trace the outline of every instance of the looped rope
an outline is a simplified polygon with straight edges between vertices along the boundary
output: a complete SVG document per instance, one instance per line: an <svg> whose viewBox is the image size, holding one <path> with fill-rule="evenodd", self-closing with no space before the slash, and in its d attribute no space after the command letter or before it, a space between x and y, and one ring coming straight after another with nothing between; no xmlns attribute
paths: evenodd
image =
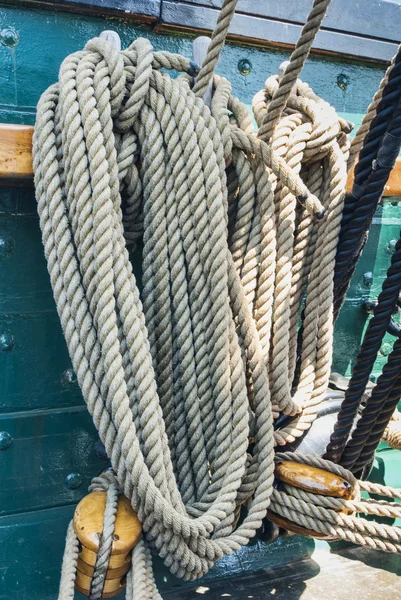
<svg viewBox="0 0 401 600"><path fill-rule="evenodd" d="M343 124L331 106L316 96L309 86L298 80L293 94L289 96L286 110L272 137L272 148L283 157L291 168L301 173L309 188L319 196L326 211L325 219L319 225L305 212L299 215L294 196L278 183L274 195L274 203L276 207L277 247L274 299L269 305L273 311L273 335L270 364L272 403L277 409L291 415L301 414L287 427L275 433L276 441L282 445L293 441L308 429L316 416L327 389L330 373L333 336L332 310L333 294L332 275L340 226L346 177L345 165L347 158L349 143L343 131ZM265 82L265 88L255 96L253 104L254 115L259 128L263 125L279 86L276 75ZM307 290L301 350L301 365L295 394L293 387L298 349L297 333L301 302Z"/></svg>
<svg viewBox="0 0 401 600"><path fill-rule="evenodd" d="M400 412L396 409L383 434L382 439L391 447L396 449L401 450L401 416Z"/></svg>
<svg viewBox="0 0 401 600"><path fill-rule="evenodd" d="M90 600L97 600L102 597L112 546L118 499L120 492L118 483L114 473L110 470L93 479L89 488L89 492L99 491L103 491L107 493L103 524L95 566L91 584L91 588L89 596ZM66 543L66 549L64 554L59 594L59 600L69 600L74 597L74 591L75 575L77 567L79 548L79 543L78 538L74 530L73 521L71 521L68 527Z"/></svg>
<svg viewBox="0 0 401 600"><path fill-rule="evenodd" d="M357 480L350 472L339 465L323 459L288 452L276 454L276 459L294 461L327 470L344 478L350 483L354 490L354 497L350 500L315 494L308 492L287 484L281 489L274 489L269 509L294 523L311 530L337 539L341 539L364 546L388 552L401 553L401 528L371 521L356 515L357 513L395 519L401 516L401 505L386 500L370 499L361 499L359 491L364 490L376 496L393 497L400 497L400 490L392 490L383 486Z"/></svg>
<svg viewBox="0 0 401 600"><path fill-rule="evenodd" d="M344 197L348 143L343 120L306 85L299 81L293 98L272 79L255 103L255 116L261 127L257 136L246 108L232 95L229 81L214 75L211 110L200 100L213 72L236 2L226 0L207 57L193 89L191 62L180 55L153 51L148 40L139 39L120 54L103 40L93 40L62 63L59 82L48 89L39 101L33 147L36 194L44 247L58 311L79 385L110 459L121 491L128 497L142 524L144 537L134 548L132 568L127 578L127 597L142 600L160 599L152 573L151 552L158 553L174 575L191 581L205 574L216 561L247 544L259 528L271 501L316 527L343 537L354 527L353 539L363 545L371 534L377 546L387 550L386 534L360 521L338 520L329 507L325 522L307 499L278 496L273 488L274 446L298 437L309 427L328 386L331 362L334 262ZM313 12L285 82L296 76L307 55L328 1L315 0ZM70 525L59 599L71 600L78 548ZM111 484L105 542L98 559L101 578L109 549L109 525L114 517L115 487ZM291 427L274 433L272 420L280 411L297 416ZM141 293L132 270L128 249L142 252ZM299 373L297 369L297 322L306 292ZM160 69L173 69L183 74L174 79ZM241 523L238 515L245 504L247 511ZM310 464L314 459L297 455L297 459ZM91 592L99 594L100 578ZM270 134L262 132L267 121Z"/></svg>

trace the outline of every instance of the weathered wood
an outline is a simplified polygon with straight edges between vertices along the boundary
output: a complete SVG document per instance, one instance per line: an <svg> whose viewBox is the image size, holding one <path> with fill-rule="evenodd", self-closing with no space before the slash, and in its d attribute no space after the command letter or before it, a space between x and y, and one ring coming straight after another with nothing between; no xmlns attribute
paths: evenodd
<svg viewBox="0 0 401 600"><path fill-rule="evenodd" d="M92 15L98 15L103 17L107 15L123 17L124 19L147 23L152 23L160 16L161 0L16 0L14 3L30 5L40 8L54 9L77 13L88 13Z"/></svg>
<svg viewBox="0 0 401 600"><path fill-rule="evenodd" d="M349 0L332 0L323 22L323 28L341 32L390 41L398 42L400 38L399 26L401 15L401 5L397 2L385 0L365 0L361 2L349 2ZM236 9L238 13L251 15L262 18L276 19L284 23L288 22L303 25L312 5L312 0L271 0L267 2L255 2L255 0L239 0ZM223 0L185 0L185 4L218 9L222 6ZM162 5L167 1L163 0Z"/></svg>
<svg viewBox="0 0 401 600"><path fill-rule="evenodd" d="M277 480L282 482L315 494L326 496L349 499L352 497L353 491L351 484L345 479L325 470L291 461L283 461L276 464L275 471L275 476Z"/></svg>
<svg viewBox="0 0 401 600"><path fill-rule="evenodd" d="M356 57L360 59L388 62L395 53L400 38L399 29L401 10L400 4L386 0L363 0L363 2L349 2L349 0L332 0L320 32L313 47L313 51ZM176 28L181 31L205 32L213 30L223 0L21 0L15 0L15 3L26 4L43 8L98 15L115 15L127 20L142 22L156 23L156 30L167 30ZM256 2L252 0L238 0L237 13L230 29L230 35L246 43L271 44L292 47L298 39L301 28L312 5L312 0L272 0L268 2Z"/></svg>
<svg viewBox="0 0 401 600"><path fill-rule="evenodd" d="M378 19L374 19L367 33L360 32L355 25L347 29L348 18L355 5L350 4L348 11L337 10L333 17L333 24L343 14L341 21L344 30L340 31L338 26L328 27L325 22L317 36L312 48L312 53L323 54L340 57L358 58L360 60L388 63L396 52L400 37L395 25L384 38L374 35L374 24ZM284 19L281 15L280 2L272 3L258 3L258 8L247 12L241 12L240 7L230 26L228 39L257 46L278 47L292 49L299 38L308 10L304 7L301 18L301 11L297 11L295 23L288 16ZM161 18L155 26L155 31L164 31L175 30L179 32L197 33L202 32L208 33L214 29L220 10L215 4L211 7L201 5L194 1L182 3L171 0L163 0ZM401 7L389 2L382 2L380 22L387 22L385 10L388 6L399 15ZM361 7L365 15L364 23L370 15L369 11L377 3L369 2L368 8L365 1ZM399 16L388 19L399 23ZM281 18L274 18L275 10ZM352 19L353 25L356 19Z"/></svg>
<svg viewBox="0 0 401 600"><path fill-rule="evenodd" d="M0 185L32 185L33 170L32 169L32 156L31 154L33 126L6 124L0 124ZM386 185L383 196L387 197L394 196L401 196L401 157L399 157ZM347 190L350 191L353 179L353 171L348 176Z"/></svg>

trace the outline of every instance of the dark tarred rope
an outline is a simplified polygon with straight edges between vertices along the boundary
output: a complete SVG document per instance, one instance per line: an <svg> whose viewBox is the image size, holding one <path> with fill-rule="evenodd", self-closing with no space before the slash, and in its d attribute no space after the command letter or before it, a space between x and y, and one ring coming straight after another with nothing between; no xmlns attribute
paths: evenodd
<svg viewBox="0 0 401 600"><path fill-rule="evenodd" d="M398 52L395 58L394 65L390 72L388 80L383 90L382 97L377 107L375 116L370 125L369 130L359 154L357 163L354 170L354 180L352 192L346 195L344 207L342 225L343 232L350 220L361 191L371 172L373 162L376 158L383 137L387 130L400 99L401 95L401 52Z"/></svg>
<svg viewBox="0 0 401 600"><path fill-rule="evenodd" d="M392 387L389 392L382 410L380 414L377 415L377 419L373 427L372 432L367 443L364 446L359 458L355 463L353 470L357 473L361 472L367 464L370 464L373 458L376 449L380 442L386 428L401 398L401 369L395 379ZM394 361L399 360L399 358L394 357ZM401 365L399 361L397 365Z"/></svg>
<svg viewBox="0 0 401 600"><path fill-rule="evenodd" d="M401 94L401 52L398 52L387 83L383 90L383 96L377 107L377 114L371 123L369 131L359 155L358 163L355 168L353 189L346 197L345 201L342 224L337 253L334 281L334 317L336 318L342 304L357 262L367 239L367 231L374 213L380 200L389 172L379 169L380 173L374 172L374 165L385 141L386 132L390 129L398 111Z"/></svg>
<svg viewBox="0 0 401 600"><path fill-rule="evenodd" d="M360 351L357 358L345 397L338 415L336 424L324 457L335 462L339 462L351 431L361 400L366 388L372 369L398 299L401 288L401 238L397 243L386 278L383 283L382 290L378 298L378 302L374 309L374 314L368 325Z"/></svg>
<svg viewBox="0 0 401 600"><path fill-rule="evenodd" d="M394 404L392 400L395 390L399 389L400 383L396 384L401 375L401 341L398 337L377 382L367 403L346 446L341 459L341 463L345 468L362 470L365 465L371 461L375 450L383 434L385 428L392 415L400 395Z"/></svg>

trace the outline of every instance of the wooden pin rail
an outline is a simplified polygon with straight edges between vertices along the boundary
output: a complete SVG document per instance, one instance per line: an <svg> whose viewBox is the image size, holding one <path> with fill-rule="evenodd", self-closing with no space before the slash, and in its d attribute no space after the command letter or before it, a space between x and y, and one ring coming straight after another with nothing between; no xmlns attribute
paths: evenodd
<svg viewBox="0 0 401 600"><path fill-rule="evenodd" d="M31 148L32 144L33 127L25 125L5 124L0 124L0 185L32 185L33 181L32 154ZM401 157L399 157L386 185L383 196L388 197L401 196ZM353 172L351 171L348 176L347 187L348 192L351 188L353 179Z"/></svg>

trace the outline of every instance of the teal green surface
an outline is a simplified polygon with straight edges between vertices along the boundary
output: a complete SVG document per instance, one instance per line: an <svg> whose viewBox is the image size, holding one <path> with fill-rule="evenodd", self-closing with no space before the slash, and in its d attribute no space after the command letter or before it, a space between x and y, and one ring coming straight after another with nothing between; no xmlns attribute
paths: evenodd
<svg viewBox="0 0 401 600"><path fill-rule="evenodd" d="M364 302L368 299L374 301L380 292L390 262L395 240L399 239L401 228L401 199L393 198L385 201L378 209L372 223L368 240L356 269L348 292L347 297L336 324L333 368L345 375L350 375L355 357L363 337L364 332L371 317L363 308ZM378 376L394 341L394 336L386 334L373 372L372 381ZM395 315L394 320L398 324L399 318Z"/></svg>
<svg viewBox="0 0 401 600"><path fill-rule="evenodd" d="M0 431L8 432L11 443L0 455L0 600L49 600L56 597L65 532L75 504L85 493L91 477L101 471L105 463L95 452L97 437L74 377L55 308L42 248L33 190L0 188ZM17 8L7 5L0 7L0 30L9 27L15 31L20 41L12 48L0 45L0 122L33 124L36 104L42 91L56 80L60 63L66 55L82 48L87 40L106 29L115 29L120 35L124 47L140 36L148 36L156 50L165 49L191 56L191 38L153 33L151 28L117 20ZM401 206L395 198L380 208L374 220L368 244L358 267L336 329L334 365L341 373L349 373L369 317L362 309L363 300L377 297L390 260L391 241L399 236L401 225ZM349 119L359 122L383 74L383 68L313 57L308 61L302 76L318 93ZM249 106L253 96L287 56L286 52L227 45L217 71L230 79L235 93ZM312 553L315 542L296 536L269 545L259 540L217 564L205 578L229 576L299 559ZM383 449L379 455L375 476L391 485L401 484L395 451ZM181 585L156 558L157 580L163 589ZM253 63L249 75L241 76L237 65L242 58ZM337 86L337 76L346 74L350 81L345 91ZM382 353L377 367L386 359Z"/></svg>

